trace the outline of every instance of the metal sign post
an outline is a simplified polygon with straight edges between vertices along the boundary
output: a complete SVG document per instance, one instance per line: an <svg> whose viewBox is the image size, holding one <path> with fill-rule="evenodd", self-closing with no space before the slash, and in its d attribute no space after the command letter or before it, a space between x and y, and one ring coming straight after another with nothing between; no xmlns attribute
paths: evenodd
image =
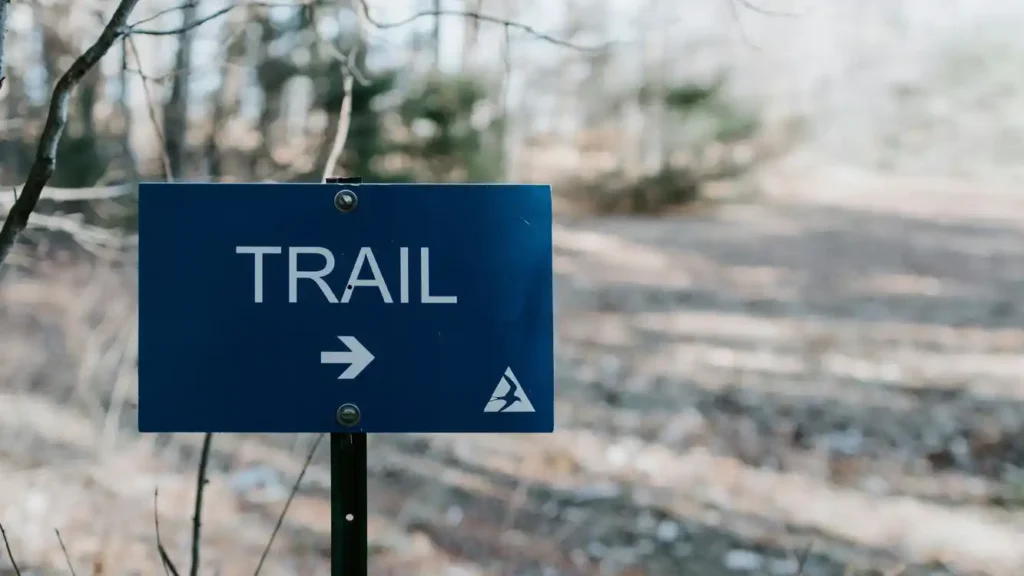
<svg viewBox="0 0 1024 576"><path fill-rule="evenodd" d="M330 437L331 469L331 576L366 576L368 572L368 539L367 522L368 518L367 487L367 436L363 434L331 433Z"/></svg>
<svg viewBox="0 0 1024 576"><path fill-rule="evenodd" d="M367 575L367 433L546 433L554 428L554 347L552 202L549 186L492 184L363 184L360 179L334 179L322 184L282 184L142 183L139 198L139 426L140 432L329 433L331 438L332 575Z"/></svg>
<svg viewBox="0 0 1024 576"><path fill-rule="evenodd" d="M367 434L330 433L331 521L331 576L366 576L368 572L368 551ZM357 426L361 417L357 406L350 404L338 407L337 418L339 423L347 427ZM353 211L357 204L357 196L346 194L342 191L336 195L335 206L340 211ZM362 177L328 178L326 183L357 185L362 183Z"/></svg>

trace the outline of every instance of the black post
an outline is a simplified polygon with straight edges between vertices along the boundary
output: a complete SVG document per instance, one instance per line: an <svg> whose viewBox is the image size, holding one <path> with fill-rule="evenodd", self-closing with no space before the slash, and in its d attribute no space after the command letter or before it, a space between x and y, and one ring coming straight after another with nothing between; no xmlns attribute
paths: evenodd
<svg viewBox="0 0 1024 576"><path fill-rule="evenodd" d="M331 433L330 437L331 455L331 576L368 576L367 500L367 434Z"/></svg>
<svg viewBox="0 0 1024 576"><path fill-rule="evenodd" d="M367 436L363 433L331 433L331 576L368 576L368 542L367 525L368 517L367 494ZM352 404L345 404L338 408L337 417L339 423L347 427L356 426L360 420L359 408ZM342 212L349 213L356 209L358 200L354 193L342 191L335 198L335 206ZM327 184L358 185L362 183L362 177L335 177L325 179Z"/></svg>

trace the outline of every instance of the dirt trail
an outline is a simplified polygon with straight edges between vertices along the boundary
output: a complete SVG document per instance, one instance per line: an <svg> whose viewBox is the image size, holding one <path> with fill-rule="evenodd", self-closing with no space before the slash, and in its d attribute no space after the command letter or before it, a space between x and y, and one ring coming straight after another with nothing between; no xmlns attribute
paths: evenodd
<svg viewBox="0 0 1024 576"><path fill-rule="evenodd" d="M793 573L794 553L813 543L807 574L840 574L847 563L879 569L908 563L912 572L1018 574L1024 567L1024 519L1015 476L1024 465L1024 228L1024 202L999 191L984 195L946 183L894 180L887 185L863 175L783 166L762 176L768 193L757 204L727 205L705 215L659 218L560 218L554 232L559 340L557 433L540 441L532 436L380 436L372 439L373 559L378 574L638 575ZM134 417L119 348L131 347L130 323L120 313L134 301L130 274L91 271L91 291L80 291L56 270L13 281L0 292L0 322L12 331L0 354L0 515L26 565L58 569L64 564L51 528L59 527L81 569L99 563L108 574L159 570L153 546L153 488L160 485L163 539L184 564L197 437L141 439L130 432ZM247 437L217 437L204 558L212 574L249 574L312 439L306 436ZM326 574L329 522L324 448L309 475L264 574ZM88 322L104 328L107 355L84 352Z"/></svg>

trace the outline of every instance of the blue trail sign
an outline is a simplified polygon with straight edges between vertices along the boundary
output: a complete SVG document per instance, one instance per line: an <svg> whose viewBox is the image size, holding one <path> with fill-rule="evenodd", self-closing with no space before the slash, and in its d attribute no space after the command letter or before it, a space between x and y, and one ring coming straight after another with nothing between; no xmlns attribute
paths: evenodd
<svg viewBox="0 0 1024 576"><path fill-rule="evenodd" d="M550 187L526 185L234 184L157 183L140 185L139 352L139 430L145 432L551 432L554 420L552 212Z"/></svg>

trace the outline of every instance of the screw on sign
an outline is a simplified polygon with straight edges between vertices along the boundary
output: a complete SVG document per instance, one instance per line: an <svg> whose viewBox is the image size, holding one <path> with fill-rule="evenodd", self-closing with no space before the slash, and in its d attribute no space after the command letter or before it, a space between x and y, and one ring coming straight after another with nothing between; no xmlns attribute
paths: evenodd
<svg viewBox="0 0 1024 576"><path fill-rule="evenodd" d="M547 185L473 185L363 184L357 177L316 184L142 183L139 195L139 428L141 432L330 433L331 450L332 575L367 575L367 433L549 433L554 427L554 336L551 191ZM181 235L180 221L190 221L189 234Z"/></svg>
<svg viewBox="0 0 1024 576"><path fill-rule="evenodd" d="M354 210L358 204L358 198L354 192L350 190L342 190L335 195L334 202L336 208L340 211L344 213L350 212Z"/></svg>
<svg viewBox="0 0 1024 576"><path fill-rule="evenodd" d="M337 416L338 422L344 426L349 427L355 426L359 423L361 415L357 406L353 404L345 404L340 406L337 412Z"/></svg>

